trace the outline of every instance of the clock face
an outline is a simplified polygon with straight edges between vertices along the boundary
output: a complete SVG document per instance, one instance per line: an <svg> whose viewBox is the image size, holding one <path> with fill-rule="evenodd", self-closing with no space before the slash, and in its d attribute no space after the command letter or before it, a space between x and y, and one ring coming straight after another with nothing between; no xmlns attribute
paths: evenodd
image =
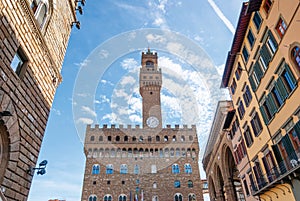
<svg viewBox="0 0 300 201"><path fill-rule="evenodd" d="M151 128L155 128L159 125L159 121L157 117L151 116L146 120L147 125Z"/></svg>

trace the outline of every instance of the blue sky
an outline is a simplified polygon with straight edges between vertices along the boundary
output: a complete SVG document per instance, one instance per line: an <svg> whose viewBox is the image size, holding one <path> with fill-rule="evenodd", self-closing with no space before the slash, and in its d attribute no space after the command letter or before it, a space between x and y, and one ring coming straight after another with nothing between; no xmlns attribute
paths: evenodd
<svg viewBox="0 0 300 201"><path fill-rule="evenodd" d="M201 150L203 151L212 121L217 100L228 97L225 92L218 89L227 54L230 48L242 1L238 0L187 0L183 1L157 0L142 1L138 0L107 0L97 1L87 0L83 15L78 17L81 23L81 30L73 28L62 71L63 81L58 88L50 115L38 162L48 159L47 172L44 176L35 175L33 181L28 201L39 201L57 198L72 201L80 200L85 161L83 150L84 131L86 124L141 124L141 100L138 90L138 71L140 64L141 51L145 51L149 47L159 54L159 65L162 69L163 75L162 101L163 119L163 124L196 124L200 143Z"/></svg>

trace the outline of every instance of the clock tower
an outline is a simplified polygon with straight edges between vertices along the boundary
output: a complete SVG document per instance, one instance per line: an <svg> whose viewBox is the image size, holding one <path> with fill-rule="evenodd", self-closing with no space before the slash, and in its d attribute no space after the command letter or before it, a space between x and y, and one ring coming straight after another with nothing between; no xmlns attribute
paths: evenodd
<svg viewBox="0 0 300 201"><path fill-rule="evenodd" d="M157 53L152 53L148 47L148 52L142 52L141 64L140 75L140 93L142 97L143 113L143 128L162 128L162 122L161 107L160 94L162 82L162 74L160 69L157 64Z"/></svg>

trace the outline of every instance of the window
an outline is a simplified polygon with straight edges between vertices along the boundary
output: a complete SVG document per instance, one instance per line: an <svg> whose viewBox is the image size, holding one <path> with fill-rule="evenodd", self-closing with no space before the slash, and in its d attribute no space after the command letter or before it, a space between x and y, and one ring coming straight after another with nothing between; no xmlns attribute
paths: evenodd
<svg viewBox="0 0 300 201"><path fill-rule="evenodd" d="M104 201L112 201L112 196L110 195L105 195L104 197Z"/></svg>
<svg viewBox="0 0 300 201"><path fill-rule="evenodd" d="M134 174L139 174L139 165L136 164L134 167Z"/></svg>
<svg viewBox="0 0 300 201"><path fill-rule="evenodd" d="M159 142L160 140L160 136L156 136L156 141Z"/></svg>
<svg viewBox="0 0 300 201"><path fill-rule="evenodd" d="M262 158L263 163L265 170L267 174L267 178L269 182L272 182L275 178L276 180L276 176L279 176L279 174L276 167L275 166L275 162L273 157L272 152L269 151L266 155L266 156Z"/></svg>
<svg viewBox="0 0 300 201"><path fill-rule="evenodd" d="M121 164L120 169L120 174L127 174L128 173L128 169L126 164Z"/></svg>
<svg viewBox="0 0 300 201"><path fill-rule="evenodd" d="M90 139L90 141L94 141L95 137L93 136L91 136Z"/></svg>
<svg viewBox="0 0 300 201"><path fill-rule="evenodd" d="M245 62L247 63L248 59L249 59L249 55L248 51L244 45L242 52Z"/></svg>
<svg viewBox="0 0 300 201"><path fill-rule="evenodd" d="M196 197L195 194L189 194L188 197L188 201L196 201Z"/></svg>
<svg viewBox="0 0 300 201"><path fill-rule="evenodd" d="M151 142L152 140L151 136L148 136L148 142Z"/></svg>
<svg viewBox="0 0 300 201"><path fill-rule="evenodd" d="M294 63L297 67L298 70L300 70L300 50L299 46L295 46L292 50L291 53L292 59Z"/></svg>
<svg viewBox="0 0 300 201"><path fill-rule="evenodd" d="M257 30L259 30L262 22L262 19L259 13L257 12L255 12L253 19L253 21Z"/></svg>
<svg viewBox="0 0 300 201"><path fill-rule="evenodd" d="M255 136L258 136L260 133L262 129L262 125L260 119L258 115L258 113L255 113L251 121L251 125Z"/></svg>
<svg viewBox="0 0 300 201"><path fill-rule="evenodd" d="M253 34L251 30L252 29L249 29L247 37L249 43L251 48L253 48L254 43L255 39Z"/></svg>
<svg viewBox="0 0 300 201"><path fill-rule="evenodd" d="M265 0L263 7L267 14L269 14L272 4L272 0Z"/></svg>
<svg viewBox="0 0 300 201"><path fill-rule="evenodd" d="M157 188L157 183L155 181L153 184L153 188Z"/></svg>
<svg viewBox="0 0 300 201"><path fill-rule="evenodd" d="M234 94L237 86L235 79L233 79L232 83L230 89L231 87L231 93Z"/></svg>
<svg viewBox="0 0 300 201"><path fill-rule="evenodd" d="M172 172L173 174L177 174L180 173L179 165L177 164L173 164L172 167Z"/></svg>
<svg viewBox="0 0 300 201"><path fill-rule="evenodd" d="M246 85L244 95L243 93L243 98L246 105L246 107L248 107L252 99L252 96L248 85Z"/></svg>
<svg viewBox="0 0 300 201"><path fill-rule="evenodd" d="M119 201L126 201L126 195L120 195L119 197Z"/></svg>
<svg viewBox="0 0 300 201"><path fill-rule="evenodd" d="M88 201L97 201L97 196L95 195L90 195Z"/></svg>
<svg viewBox="0 0 300 201"><path fill-rule="evenodd" d="M192 168L190 164L188 163L184 165L184 167L185 173L190 174L192 173Z"/></svg>
<svg viewBox="0 0 300 201"><path fill-rule="evenodd" d="M33 13L41 29L44 26L47 19L48 14L48 10L47 1L39 0L33 0L30 6Z"/></svg>
<svg viewBox="0 0 300 201"><path fill-rule="evenodd" d="M267 39L267 43L266 43L268 47L271 52L271 57L273 56L276 51L278 46L277 42L274 37L272 33L271 32L270 30L268 33L268 35L269 35Z"/></svg>
<svg viewBox="0 0 300 201"><path fill-rule="evenodd" d="M248 148L253 144L253 139L252 135L248 126L247 126L244 133L244 137L246 144Z"/></svg>
<svg viewBox="0 0 300 201"><path fill-rule="evenodd" d="M103 136L99 136L99 141L103 141Z"/></svg>
<svg viewBox="0 0 300 201"><path fill-rule="evenodd" d="M156 165L151 165L151 173L157 173L157 170Z"/></svg>
<svg viewBox="0 0 300 201"><path fill-rule="evenodd" d="M95 175L100 173L100 165L98 164L94 164L92 168L92 174Z"/></svg>
<svg viewBox="0 0 300 201"><path fill-rule="evenodd" d="M107 136L107 140L110 141L111 141L112 137L111 136Z"/></svg>
<svg viewBox="0 0 300 201"><path fill-rule="evenodd" d="M155 64L151 61L146 61L146 67L153 67L154 65Z"/></svg>
<svg viewBox="0 0 300 201"><path fill-rule="evenodd" d="M114 170L113 169L113 165L112 164L108 164L106 167L106 174L113 174Z"/></svg>
<svg viewBox="0 0 300 201"><path fill-rule="evenodd" d="M153 196L152 199L152 201L158 201L158 196Z"/></svg>
<svg viewBox="0 0 300 201"><path fill-rule="evenodd" d="M238 111L240 119L242 119L244 117L245 111L244 106L242 101L240 100L238 104Z"/></svg>
<svg viewBox="0 0 300 201"><path fill-rule="evenodd" d="M174 201L182 201L183 200L182 195L183 194L177 193L176 193L174 197Z"/></svg>
<svg viewBox="0 0 300 201"><path fill-rule="evenodd" d="M174 188L180 188L180 181L179 180L175 180L174 183Z"/></svg>
<svg viewBox="0 0 300 201"><path fill-rule="evenodd" d="M26 56L21 47L19 47L16 53L13 58L13 59L11 63L11 67L17 75L21 77L25 72L27 66L28 60L27 56Z"/></svg>
<svg viewBox="0 0 300 201"><path fill-rule="evenodd" d="M185 137L183 136L181 136L181 141L185 141Z"/></svg>
<svg viewBox="0 0 300 201"><path fill-rule="evenodd" d="M189 136L189 141L193 141L193 136Z"/></svg>
<svg viewBox="0 0 300 201"><path fill-rule="evenodd" d="M285 68L281 74L280 75L280 76L279 80L281 80L287 93L290 94L296 86L296 82L297 82L295 78L288 65L286 64L285 63Z"/></svg>
<svg viewBox="0 0 300 201"><path fill-rule="evenodd" d="M287 28L287 26L282 18L283 17L281 17L278 22L276 26L276 30L280 37L282 38L285 33L285 32Z"/></svg>
<svg viewBox="0 0 300 201"><path fill-rule="evenodd" d="M190 180L188 180L188 188L193 188L193 182Z"/></svg>

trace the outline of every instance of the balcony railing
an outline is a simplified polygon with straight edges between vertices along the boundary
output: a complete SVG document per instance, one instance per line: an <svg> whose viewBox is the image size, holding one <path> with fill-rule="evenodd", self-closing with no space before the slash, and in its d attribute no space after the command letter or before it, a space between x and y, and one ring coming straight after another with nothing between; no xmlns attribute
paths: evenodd
<svg viewBox="0 0 300 201"><path fill-rule="evenodd" d="M256 180L256 183L252 183L251 186L252 195L255 196L266 191L270 188L275 184L297 170L300 166L300 157L298 157L299 159L292 158L288 157L286 157L276 166L269 170L268 169L266 174L264 174L260 175L259 179ZM296 154L298 155L300 152Z"/></svg>

